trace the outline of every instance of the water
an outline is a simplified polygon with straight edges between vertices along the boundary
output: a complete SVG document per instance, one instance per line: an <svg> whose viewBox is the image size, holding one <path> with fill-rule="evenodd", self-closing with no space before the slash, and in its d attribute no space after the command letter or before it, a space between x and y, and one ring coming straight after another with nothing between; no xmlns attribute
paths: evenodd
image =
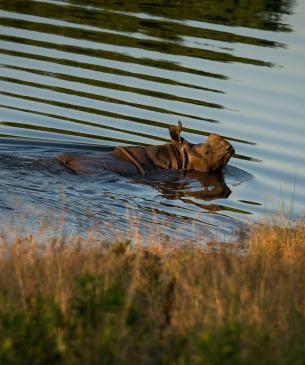
<svg viewBox="0 0 305 365"><path fill-rule="evenodd" d="M17 225L26 220L32 222L43 217L52 221L64 210L66 230L79 231L90 228L111 232L128 232L136 226L143 233L151 232L155 236L210 239L217 235L221 240L231 239L237 229L250 220L255 220L274 211L284 202L289 211L292 203L295 216L304 213L305 193L305 71L305 1L211 1L164 2L75 0L19 1L0 1L0 198L1 223L12 216ZM211 131L223 135L233 144L237 153L221 176L212 177L195 174L180 176L176 173L163 173L143 179L132 179L101 172L93 175L79 176L53 171L37 160L50 159L58 153L71 150L92 151L117 145L136 144L160 144L168 140L168 124L176 124L180 118L185 126L183 136L191 142L201 142Z"/></svg>

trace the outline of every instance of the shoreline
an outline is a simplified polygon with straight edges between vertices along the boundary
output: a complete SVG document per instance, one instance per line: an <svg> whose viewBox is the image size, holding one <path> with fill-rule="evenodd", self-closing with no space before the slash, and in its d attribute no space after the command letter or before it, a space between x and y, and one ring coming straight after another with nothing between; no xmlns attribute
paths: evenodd
<svg viewBox="0 0 305 365"><path fill-rule="evenodd" d="M8 242L2 233L0 245L0 364L23 364L25 360L32 364L184 364L304 364L305 320L305 229L301 220L294 227L287 221L280 226L262 225L252 225L248 237L243 237L237 249L230 249L228 244L208 245L204 247L186 243L177 247L162 245L142 246L138 236L132 246L128 240L108 244L99 240L90 231L87 238L77 236L52 238L42 246L35 235L16 236L15 242Z"/></svg>

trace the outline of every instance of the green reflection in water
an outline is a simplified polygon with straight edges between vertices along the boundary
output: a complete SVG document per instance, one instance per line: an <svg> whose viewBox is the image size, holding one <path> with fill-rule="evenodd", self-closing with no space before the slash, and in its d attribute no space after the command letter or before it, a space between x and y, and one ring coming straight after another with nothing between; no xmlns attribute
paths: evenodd
<svg viewBox="0 0 305 365"><path fill-rule="evenodd" d="M148 74L138 73L115 68L81 62L56 57L56 59L47 56L30 53L21 52L12 50L0 49L0 53L28 59L26 58L36 60L47 62L55 62L62 65L67 66L79 68L92 71L101 72L118 75L137 78L137 79L150 81L162 84L166 84L175 86L179 86L192 89L224 94L224 91L201 86L181 82L171 79ZM197 117L191 116L195 119Z"/></svg>
<svg viewBox="0 0 305 365"><path fill-rule="evenodd" d="M121 128L113 127L105 124L99 123L90 122L90 121L81 120L69 117L65 117L61 115L49 113L46 113L29 109L8 106L0 104L0 107L4 108L23 112L33 114L50 118L58 119L69 122L77 124L84 125L91 127L99 128L119 132L127 133L131 133L131 131L126 130ZM166 142L169 140L159 136L155 136L151 134L147 134L139 132L132 131L133 136L134 135L145 138L155 140L159 142L164 141L162 142ZM116 117L120 117L117 114ZM133 143L130 140L129 143Z"/></svg>
<svg viewBox="0 0 305 365"><path fill-rule="evenodd" d="M0 33L0 40L8 41L16 43L55 50L81 55L83 54L91 57L112 60L132 64L137 64L145 66L157 68L158 69L172 71L207 77L210 77L218 79L228 79L225 75L200 70L188 67L169 61L160 59L156 60L148 58L140 58L122 53L107 51L100 49L84 48L70 45L32 39L23 38L15 36L1 35Z"/></svg>
<svg viewBox="0 0 305 365"><path fill-rule="evenodd" d="M118 2L111 0L89 0L68 0L60 2L65 5L37 1L17 0L11 0L1 5L2 9L6 10L64 20L68 22L79 23L109 29L123 30L127 32L144 31L150 35L156 36L155 24L159 24L158 35L163 38L179 40L179 35L186 33L185 27L182 23L167 24L166 20L177 20L181 21L188 20L243 27L276 31L291 31L290 26L281 22L282 15L291 13L295 0L289 0L225 0L221 1L209 0L177 0L173 1L161 0L156 0L149 2L138 0L122 0ZM153 22L153 28L144 16L132 16L140 13L145 13L160 19L148 19Z"/></svg>
<svg viewBox="0 0 305 365"><path fill-rule="evenodd" d="M162 99L174 101L182 103L186 103L203 106L205 107L222 109L223 106L215 103L207 102L199 100L182 97L162 92L158 92L151 90L147 90L139 88L127 86L125 85L107 82L106 81L84 78L79 76L75 76L59 73L52 73L40 70L37 70L18 66L14 66L2 64L2 66L6 68L29 72L37 75L50 76L54 77L54 78L77 83L81 83L98 87L112 89L139 94ZM107 100L112 100L113 98L107 97ZM115 99L115 102L119 103L119 99ZM170 111L171 114L175 114L176 112ZM97 98L101 95L96 95L95 98Z"/></svg>
<svg viewBox="0 0 305 365"><path fill-rule="evenodd" d="M117 138L108 137L100 135L91 134L89 133L79 132L71 130L66 130L57 128L42 126L31 124L21 123L9 121L0 121L0 124L6 126L15 128L20 129L24 129L36 131L42 131L50 133L80 137L100 140L113 142L120 143L128 143L128 141L123 139ZM137 142L132 142L133 144L142 145L141 143Z"/></svg>
<svg viewBox="0 0 305 365"><path fill-rule="evenodd" d="M131 117L127 118L126 116L113 113L107 112L103 110L64 103L62 102L33 97L6 92L0 92L0 94L22 99L27 100L49 104L56 106L78 110L89 113L108 116L115 117L119 117L122 119L126 119L132 122L140 123L159 127L164 128L169 128L167 123L158 122L146 119ZM0 78L1 79L7 81L13 82L17 84L26 85L33 85L38 88L47 89L53 90L59 92L67 93L67 90L63 88L54 87L32 83L9 78ZM184 132L192 133L199 135L207 136L210 134L207 132L201 131L190 128L183 128ZM225 138L236 142L253 145L255 143L244 140L236 138L232 138L227 136L222 136ZM248 160L252 160L249 156L234 155L240 158ZM254 161L259 161L257 160L253 159Z"/></svg>
<svg viewBox="0 0 305 365"><path fill-rule="evenodd" d="M143 51L150 51L168 54L172 56L185 56L194 58L205 59L220 62L237 62L261 66L272 66L272 64L264 61L250 58L234 56L230 53L223 51L216 51L205 49L197 48L190 46L177 43L158 41L147 39L138 39L134 37L110 33L105 33L89 31L86 31L86 41L89 47L94 51L94 48L90 47L91 42L99 43L114 46L122 46L131 49L140 49ZM83 40L84 31L76 28L72 29L69 27L59 27L55 25L47 24L43 24L4 18L1 22L4 26L29 30L44 33L42 34L61 36L72 39L74 38Z"/></svg>

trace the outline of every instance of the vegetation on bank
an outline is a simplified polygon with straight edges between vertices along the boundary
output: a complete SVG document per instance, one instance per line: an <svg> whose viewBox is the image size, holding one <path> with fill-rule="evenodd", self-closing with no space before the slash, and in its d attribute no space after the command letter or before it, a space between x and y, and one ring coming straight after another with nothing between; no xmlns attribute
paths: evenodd
<svg viewBox="0 0 305 365"><path fill-rule="evenodd" d="M279 226L263 225L254 225L249 235L238 247L218 244L205 247L193 245L166 246L152 245L143 247L139 242L131 245L128 241L108 245L96 236L89 234L87 238L75 237L66 238L49 236L42 232L36 235L7 235L4 230L1 235L0 276L0 365L84 364L88 365L115 364L177 364L181 365L244 364L305 364L305 231L302 222L293 229L284 223ZM45 244L41 245L39 239L45 234Z"/></svg>

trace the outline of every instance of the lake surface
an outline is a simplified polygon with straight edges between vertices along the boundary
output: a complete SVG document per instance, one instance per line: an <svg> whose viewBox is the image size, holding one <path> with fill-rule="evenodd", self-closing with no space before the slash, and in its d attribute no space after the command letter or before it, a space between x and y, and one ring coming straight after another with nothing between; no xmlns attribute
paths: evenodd
<svg viewBox="0 0 305 365"><path fill-rule="evenodd" d="M223 241L228 240L247 222L258 219L275 211L283 204L296 216L305 212L305 1L279 0L214 1L209 0L167 1L123 1L71 0L55 1L11 0L0 2L0 211L2 223L11 217L18 226L46 217L53 224L64 210L65 229L78 232L90 228L109 232L130 233L136 226L142 234L160 238L212 239L215 235ZM104 172L85 176L53 171L40 162L64 151L96 151L118 145L161 144L169 140L168 124L176 124L179 119L184 123L183 137L192 142L201 142L211 133L219 133L233 143L236 153L221 176L192 175L182 176L175 172L163 173L144 179L132 179Z"/></svg>

